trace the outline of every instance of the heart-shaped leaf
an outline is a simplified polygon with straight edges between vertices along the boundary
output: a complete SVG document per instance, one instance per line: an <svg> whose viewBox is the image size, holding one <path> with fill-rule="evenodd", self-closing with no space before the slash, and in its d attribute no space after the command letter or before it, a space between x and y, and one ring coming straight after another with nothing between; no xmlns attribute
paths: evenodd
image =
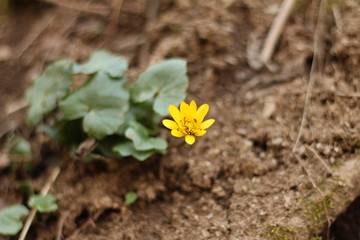
<svg viewBox="0 0 360 240"><path fill-rule="evenodd" d="M92 74L98 72L104 72L112 77L122 77L128 68L128 63L126 59L122 57L114 55L106 51L103 50L99 50L92 53L88 61L82 64L74 64L73 74L74 73Z"/></svg>
<svg viewBox="0 0 360 240"><path fill-rule="evenodd" d="M121 155L123 157L128 157L132 156L138 160L140 161L144 161L145 160L158 151L151 149L153 150L140 151L135 149L134 144L130 141L124 141L124 142L116 144L113 148L112 150L117 153Z"/></svg>
<svg viewBox="0 0 360 240"><path fill-rule="evenodd" d="M124 123L126 111L128 110L129 104L129 92L124 87L124 80L120 81L112 80L109 76L102 72L99 72L83 86L69 95L69 96L60 103L60 110L64 113L64 117L69 120L73 120L83 117L83 129L91 136L100 139L108 135L115 133L118 128Z"/></svg>
<svg viewBox="0 0 360 240"><path fill-rule="evenodd" d="M55 109L57 101L66 95L72 81L72 74L73 62L66 60L60 60L47 67L43 74L38 78L35 81L33 86L27 94L27 98L30 106L27 118L27 122L30 126L34 126L36 124L42 119L43 115Z"/></svg>
<svg viewBox="0 0 360 240"><path fill-rule="evenodd" d="M29 211L25 206L21 205L15 205L1 209L0 210L0 234L9 235L14 235L18 233L22 228L23 227L23 223L21 222L21 218L22 218L27 215L28 215Z"/></svg>
<svg viewBox="0 0 360 240"><path fill-rule="evenodd" d="M186 73L187 72L186 65L186 61L178 59L171 59L150 67L144 72L140 76L132 88L132 95L135 102L142 102L154 98L154 105L153 107L154 111L163 116L168 115L168 105L178 105L186 96L186 92L188 85L188 79Z"/></svg>
<svg viewBox="0 0 360 240"><path fill-rule="evenodd" d="M58 207L56 203L56 198L54 195L48 194L50 195L34 195L30 197L28 205L33 208L36 207L39 212L43 213L47 213L55 211L59 208Z"/></svg>
<svg viewBox="0 0 360 240"><path fill-rule="evenodd" d="M167 143L164 139L152 137L149 137L149 134L146 128L138 122L132 121L129 126L125 132L125 136L132 141L136 150L141 151L151 150L154 149L160 151L164 151L167 147Z"/></svg>

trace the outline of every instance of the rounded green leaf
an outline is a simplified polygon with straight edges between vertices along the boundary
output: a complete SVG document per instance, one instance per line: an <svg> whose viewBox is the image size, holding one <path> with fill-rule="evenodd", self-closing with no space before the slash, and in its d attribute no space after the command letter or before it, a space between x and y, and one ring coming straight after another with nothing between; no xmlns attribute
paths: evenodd
<svg viewBox="0 0 360 240"><path fill-rule="evenodd" d="M137 200L138 196L135 192L129 192L125 194L125 204L130 205L132 204Z"/></svg>
<svg viewBox="0 0 360 240"><path fill-rule="evenodd" d="M35 195L31 196L28 203L30 207L34 208L35 206L39 212L43 213L47 213L55 211L59 208L58 207L56 203L56 198L54 195L48 194L50 195Z"/></svg>
<svg viewBox="0 0 360 240"><path fill-rule="evenodd" d="M132 156L133 157L140 161L144 161L145 160L158 151L154 150L150 150L142 151L136 150L133 143L129 141L124 141L126 142L122 142L115 145L112 150L117 153L123 157L128 157Z"/></svg>
<svg viewBox="0 0 360 240"><path fill-rule="evenodd" d="M21 218L26 217L24 216L28 215L29 211L25 206L21 205L15 205L13 206L8 207L1 209L0 210L0 234L9 235L14 235L18 233L22 228L23 227L23 223L21 222Z"/></svg>
<svg viewBox="0 0 360 240"><path fill-rule="evenodd" d="M115 133L119 127L125 122L125 116L129 106L129 92L124 87L124 81L114 81L109 76L101 72L95 75L92 79L82 87L72 93L60 103L60 110L64 113L64 117L69 120L73 120L83 117L83 129L91 136L100 139L108 135Z"/></svg>
<svg viewBox="0 0 360 240"><path fill-rule="evenodd" d="M27 118L27 122L30 126L34 126L36 124L42 119L43 115L55 109L57 101L66 95L72 81L72 74L73 62L66 60L60 60L47 67L43 74L35 80L34 84L30 90L27 95L27 100L28 98L30 108L29 109Z"/></svg>
<svg viewBox="0 0 360 240"><path fill-rule="evenodd" d="M32 151L31 146L29 142L23 138L19 136L15 136L13 140L12 138L10 145L11 145L10 153L16 155L31 157L32 153Z"/></svg>
<svg viewBox="0 0 360 240"><path fill-rule="evenodd" d="M91 74L98 72L104 72L112 77L122 77L128 68L128 63L126 59L122 57L114 55L106 51L102 50L98 50L98 51L93 52L88 61L82 64L75 64L74 66L73 73L76 74L76 73Z"/></svg>
<svg viewBox="0 0 360 240"><path fill-rule="evenodd" d="M185 99L188 82L186 65L186 61L178 59L171 59L150 67L144 72L140 76L132 88L132 95L135 102L142 102L154 98L154 105L153 107L154 111L163 116L168 114L167 106L172 105L178 105L181 101Z"/></svg>
<svg viewBox="0 0 360 240"><path fill-rule="evenodd" d="M164 139L152 137L149 137L149 134L147 130L144 126L134 121L129 124L130 125L125 132L125 136L132 141L136 150L140 151L144 151L153 149L161 151L164 151L167 147L167 143Z"/></svg>

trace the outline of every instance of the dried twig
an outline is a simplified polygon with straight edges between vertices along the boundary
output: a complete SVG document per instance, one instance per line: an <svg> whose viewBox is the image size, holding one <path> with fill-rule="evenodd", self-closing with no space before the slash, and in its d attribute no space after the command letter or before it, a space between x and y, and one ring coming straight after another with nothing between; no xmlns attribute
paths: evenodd
<svg viewBox="0 0 360 240"><path fill-rule="evenodd" d="M316 151L316 150L311 147L307 146L304 146L313 153L320 161L324 167L328 172L329 174L333 175L333 173L329 166L328 165L325 161L325 160L320 157L320 156Z"/></svg>
<svg viewBox="0 0 360 240"><path fill-rule="evenodd" d="M321 0L319 14L318 19L316 25L314 37L314 54L310 72L308 85L306 93L303 113L298 134L292 150L293 153L300 164L306 173L311 183L320 195L322 199L328 225L327 228L327 239L329 239L331 222L326 204L326 200L324 195L320 189L317 186L310 173L306 168L305 165L301 159L297 154L298 147L305 123L306 118L308 111L310 101L313 88L315 81L315 72L319 67L322 63L323 57L323 50L324 52L322 37L321 39L321 34L323 34L324 30L322 27L323 22L326 12L326 8L328 0Z"/></svg>
<svg viewBox="0 0 360 240"><path fill-rule="evenodd" d="M48 193L53 183L54 183L60 172L60 168L59 167L55 167L52 171L48 180L45 185L42 189L40 193L40 195L44 196L45 195ZM24 240L37 211L37 209L35 206L31 211L27 218L21 233L19 237L19 240Z"/></svg>
<svg viewBox="0 0 360 240"><path fill-rule="evenodd" d="M87 227L91 225L96 226L95 223L95 222L103 212L102 210L98 210L94 215L94 216L89 218L78 228L67 238L67 240L76 239L76 238L80 232L87 228Z"/></svg>
<svg viewBox="0 0 360 240"><path fill-rule="evenodd" d="M322 201L324 208L325 213L327 220L328 227L327 230L327 239L331 239L328 237L330 236L329 229L330 231L331 222L328 210L326 203L326 199L323 193L320 189L316 184L310 173L306 168L304 163L301 159L297 154L294 154L296 158L305 172L309 179L312 185L316 190L319 194L322 200Z"/></svg>
<svg viewBox="0 0 360 240"><path fill-rule="evenodd" d="M350 94L336 93L336 96L348 98L360 98L360 94Z"/></svg>
<svg viewBox="0 0 360 240"><path fill-rule="evenodd" d="M57 14L51 13L42 18L40 21L38 21L34 28L30 32L24 39L17 48L18 50L15 56L17 58L21 57L22 55L33 43L41 34L52 22L55 19L56 15Z"/></svg>
<svg viewBox="0 0 360 240"><path fill-rule="evenodd" d="M266 39L265 42L264 46L261 53L261 58L262 62L266 65L270 63L269 62L271 58L274 51L275 47L282 32L286 22L292 10L295 3L295 0L284 0L280 10L279 12L274 20Z"/></svg>
<svg viewBox="0 0 360 240"><path fill-rule="evenodd" d="M109 24L107 30L107 31L110 35L116 33L117 25L119 22L119 18L123 1L124 0L113 0L113 2L115 2L109 18Z"/></svg>
<svg viewBox="0 0 360 240"><path fill-rule="evenodd" d="M316 26L314 37L314 53L310 71L308 84L305 99L304 108L301 121L299 130L295 143L293 147L292 152L296 152L298 145L300 139L302 135L303 127L304 127L306 118L311 97L314 84L315 84L315 72L318 68L318 66L320 63L322 59L321 58L323 55L323 50L324 52L321 36L320 36L323 31L320 31L320 23L322 23L326 13L326 5L328 0L321 0L320 11Z"/></svg>
<svg viewBox="0 0 360 240"><path fill-rule="evenodd" d="M341 14L339 9L337 5L336 4L332 4L332 11L334 18L337 29L341 32L343 31L343 24L341 18Z"/></svg>
<svg viewBox="0 0 360 240"><path fill-rule="evenodd" d="M145 27L145 33L147 33L156 21L159 7L160 5L160 0L147 0L147 11L146 15L147 17L147 21ZM150 42L146 39L144 44L140 50L139 58L140 66L144 67L148 64L149 60L150 48Z"/></svg>
<svg viewBox="0 0 360 240"><path fill-rule="evenodd" d="M41 0L44 2L50 3L58 6L66 8L84 12L94 14L105 16L108 16L110 12L109 8L102 4L97 4L93 3L90 5L89 6L88 2L81 3L78 1L63 1L45 0Z"/></svg>
<svg viewBox="0 0 360 240"><path fill-rule="evenodd" d="M66 219L69 215L69 212L67 211L63 213L62 213L59 220L58 225L58 229L56 235L56 240L61 240L62 236L62 232L64 224Z"/></svg>

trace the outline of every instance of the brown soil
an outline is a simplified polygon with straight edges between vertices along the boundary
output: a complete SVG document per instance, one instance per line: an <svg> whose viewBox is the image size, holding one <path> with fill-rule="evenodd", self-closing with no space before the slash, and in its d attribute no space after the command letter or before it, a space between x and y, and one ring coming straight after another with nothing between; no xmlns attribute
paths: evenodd
<svg viewBox="0 0 360 240"><path fill-rule="evenodd" d="M332 1L323 20L321 57L316 73L309 103L305 105L314 50L314 36L320 1L298 1L284 30L273 59L275 69L256 69L258 55L281 1L243 0L162 0L156 19L147 13L154 9L154 4L146 5L146 0L124 1L117 26L109 17L112 1L57 1L68 6L53 5L44 1L22 1L1 9L0 36L0 103L1 136L10 131L20 133L31 140L35 147L40 141L23 123L26 110L7 113L20 105L26 90L35 76L39 74L47 63L60 58L85 59L94 49L104 48L127 57L130 63L129 77L133 79L145 66L170 57L181 57L188 61L190 84L187 99L210 104L209 117L217 119L213 127L192 146L173 148L165 155L157 156L142 163L129 159L117 162L84 163L70 159L56 147L42 141L41 153L36 155L31 173L19 170L13 175L4 167L0 173L0 207L23 202L22 196L17 189L17 181L26 179L38 192L45 183L54 164L61 166L61 173L49 192L58 197L59 210L51 214L42 214L32 225L27 239L219 239L311 239L327 238L327 228L353 201L351 213L342 215L331 228L331 234L338 239L358 239L359 233L359 207L360 186L359 136L360 46L360 3L356 0ZM140 199L131 206L124 205L124 194L130 191L136 191ZM299 143L293 152L305 107L307 111ZM165 128L162 133L174 146L182 140L173 139Z"/></svg>

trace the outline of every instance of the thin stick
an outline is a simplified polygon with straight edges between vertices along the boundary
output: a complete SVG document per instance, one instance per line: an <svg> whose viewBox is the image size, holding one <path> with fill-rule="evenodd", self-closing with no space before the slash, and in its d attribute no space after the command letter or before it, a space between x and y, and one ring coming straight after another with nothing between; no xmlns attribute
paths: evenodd
<svg viewBox="0 0 360 240"><path fill-rule="evenodd" d="M301 159L296 153L305 123L306 118L308 111L311 96L313 88L315 81L315 72L318 67L318 65L322 64L321 61L323 56L322 49L322 42L320 34L324 32L319 30L321 24L325 16L326 12L326 8L328 0L321 0L319 14L316 25L314 37L314 52L313 59L311 67L305 100L303 113L299 130L296 140L293 147L292 151L298 161L306 173L310 181L313 186L318 192L322 198L327 220L327 239L329 239L330 233L330 229L331 223L327 207L325 202L326 200L324 195L320 189L317 186L310 174L305 167L305 165Z"/></svg>
<svg viewBox="0 0 360 240"><path fill-rule="evenodd" d="M50 14L45 17L40 20L42 21L38 21L38 22L32 30L25 38L20 44L20 46L18 46L18 50L15 56L16 58L20 58L23 54L33 43L49 25L52 23L56 16L56 14Z"/></svg>
<svg viewBox="0 0 360 240"><path fill-rule="evenodd" d="M336 93L336 96L348 98L360 98L360 94L351 94L347 95L342 93Z"/></svg>
<svg viewBox="0 0 360 240"><path fill-rule="evenodd" d="M109 19L110 22L109 23L107 31L109 34L113 34L116 33L117 25L119 22L119 18L123 1L124 0L112 0L116 2L115 3L113 8L114 8L111 13Z"/></svg>
<svg viewBox="0 0 360 240"><path fill-rule="evenodd" d="M153 24L155 24L157 17L158 11L160 4L160 0L147 0L147 14L146 12L147 17L147 21L145 27L145 33L147 33ZM140 57L139 61L141 67L145 67L148 63L149 62L150 48L150 43L145 37L145 42L140 51L139 57Z"/></svg>
<svg viewBox="0 0 360 240"><path fill-rule="evenodd" d="M320 22L322 22L326 12L326 8L327 0L321 0L319 16L317 22L315 30L314 39L314 51L309 78L309 80L306 93L303 113L299 130L295 143L292 150L293 153L297 150L298 144L301 137L304 126L312 93L313 87L315 83L315 72L317 68L320 61L318 57L322 55L321 51L322 47L319 30L320 26Z"/></svg>
<svg viewBox="0 0 360 240"><path fill-rule="evenodd" d="M301 159L297 154L294 154L296 158L307 175L312 185L320 195L323 203L324 209L326 215L328 227L327 230L327 239L331 239L329 237L330 235L329 230L330 232L331 221L329 215L328 209L326 205L326 200L324 195L320 189L316 184L311 175L309 171L307 171L307 170L304 163Z"/></svg>
<svg viewBox="0 0 360 240"><path fill-rule="evenodd" d="M88 218L83 224L72 233L70 237L67 238L67 240L70 240L76 238L80 232L87 228L87 227L91 225L96 226L94 222L95 221L97 220L102 213L103 211L100 210L96 212L93 217Z"/></svg>
<svg viewBox="0 0 360 240"><path fill-rule="evenodd" d="M54 183L60 172L60 168L59 167L55 167L52 171L48 180L44 187L42 189L40 193L40 195L44 196L45 195L48 193L53 183ZM31 211L25 223L21 233L18 240L24 240L30 227L33 220L37 211L37 209L35 206Z"/></svg>
<svg viewBox="0 0 360 240"><path fill-rule="evenodd" d="M69 212L67 211L68 212L64 212L61 216L59 220L58 228L56 236L56 240L61 240L63 227L65 222L65 219L69 216Z"/></svg>
<svg viewBox="0 0 360 240"><path fill-rule="evenodd" d="M95 4L91 4L89 7L87 2L82 4L83 3L76 2L76 3L68 1L64 1L46 0L41 0L41 1L49 3L62 7L70 9L88 13L100 15L104 16L108 16L110 11L109 10L109 9L101 4L97 4L97 7Z"/></svg>
<svg viewBox="0 0 360 240"><path fill-rule="evenodd" d="M339 30L341 33L343 30L343 24L341 18L341 14L339 9L337 5L335 4L333 4L332 7L332 11L334 18L336 26Z"/></svg>
<svg viewBox="0 0 360 240"><path fill-rule="evenodd" d="M273 54L276 45L282 32L286 22L292 10L295 3L295 0L284 0L282 4L281 8L279 12L274 20L266 39L265 42L264 46L261 53L261 59L264 64L268 64Z"/></svg>
<svg viewBox="0 0 360 240"><path fill-rule="evenodd" d="M333 175L333 172L332 171L323 158L321 158L319 154L311 147L307 146L304 146L309 150L317 157L328 172L329 174Z"/></svg>

